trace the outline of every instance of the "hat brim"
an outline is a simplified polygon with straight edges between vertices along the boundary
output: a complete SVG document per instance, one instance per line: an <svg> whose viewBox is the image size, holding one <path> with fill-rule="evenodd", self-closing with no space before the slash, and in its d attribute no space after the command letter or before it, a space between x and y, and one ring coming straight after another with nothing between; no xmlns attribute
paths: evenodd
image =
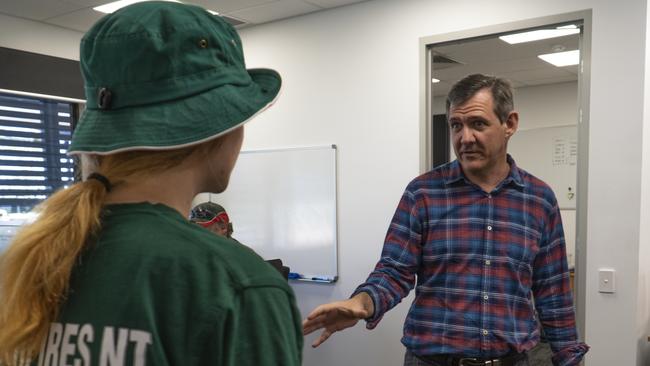
<svg viewBox="0 0 650 366"><path fill-rule="evenodd" d="M253 82L246 86L228 85L217 87L185 98L148 105L109 110L85 109L76 127L68 153L72 155L84 153L103 155L133 150L170 150L199 144L218 137L244 124L272 105L279 95L281 87L281 77L276 71L269 69L249 69L248 72Z"/></svg>

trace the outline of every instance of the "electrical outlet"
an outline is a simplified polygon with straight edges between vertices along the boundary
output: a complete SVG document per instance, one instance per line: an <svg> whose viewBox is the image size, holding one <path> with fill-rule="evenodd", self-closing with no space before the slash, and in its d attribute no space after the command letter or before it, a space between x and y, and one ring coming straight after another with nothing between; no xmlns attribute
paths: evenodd
<svg viewBox="0 0 650 366"><path fill-rule="evenodd" d="M611 269L600 269L598 278L599 282L598 291L601 293L615 293L615 270Z"/></svg>

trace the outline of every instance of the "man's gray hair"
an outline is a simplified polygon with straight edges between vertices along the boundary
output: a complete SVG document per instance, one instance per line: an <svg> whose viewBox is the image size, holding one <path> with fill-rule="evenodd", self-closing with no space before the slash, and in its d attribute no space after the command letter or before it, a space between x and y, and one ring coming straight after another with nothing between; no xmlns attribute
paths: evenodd
<svg viewBox="0 0 650 366"><path fill-rule="evenodd" d="M487 88L491 91L494 103L494 111L502 124L507 120L508 116L514 109L513 88L511 82L505 79L487 75L479 74L472 74L462 79L452 86L446 101L446 108L447 120L449 117L449 111L451 106L458 106L465 103L481 90Z"/></svg>

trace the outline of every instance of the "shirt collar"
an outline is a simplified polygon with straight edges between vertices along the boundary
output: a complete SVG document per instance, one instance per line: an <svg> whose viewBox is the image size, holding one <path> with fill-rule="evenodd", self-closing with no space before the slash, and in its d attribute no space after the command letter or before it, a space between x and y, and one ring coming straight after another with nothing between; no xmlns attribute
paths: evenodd
<svg viewBox="0 0 650 366"><path fill-rule="evenodd" d="M507 177L500 183L498 187L504 186L510 183L512 183L522 188L526 185L525 184L522 177L521 178L520 170L517 166L513 158L507 153L507 161L510 166L510 171ZM444 180L445 185L450 185L462 180L469 182L463 172L460 164L457 159L449 164Z"/></svg>

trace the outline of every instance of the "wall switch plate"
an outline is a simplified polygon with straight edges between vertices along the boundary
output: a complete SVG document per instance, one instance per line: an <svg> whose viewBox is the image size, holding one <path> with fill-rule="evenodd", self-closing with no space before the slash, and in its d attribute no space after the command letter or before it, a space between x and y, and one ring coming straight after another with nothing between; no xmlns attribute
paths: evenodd
<svg viewBox="0 0 650 366"><path fill-rule="evenodd" d="M615 270L611 269L599 269L598 282L599 280L598 291L601 293L615 293Z"/></svg>

